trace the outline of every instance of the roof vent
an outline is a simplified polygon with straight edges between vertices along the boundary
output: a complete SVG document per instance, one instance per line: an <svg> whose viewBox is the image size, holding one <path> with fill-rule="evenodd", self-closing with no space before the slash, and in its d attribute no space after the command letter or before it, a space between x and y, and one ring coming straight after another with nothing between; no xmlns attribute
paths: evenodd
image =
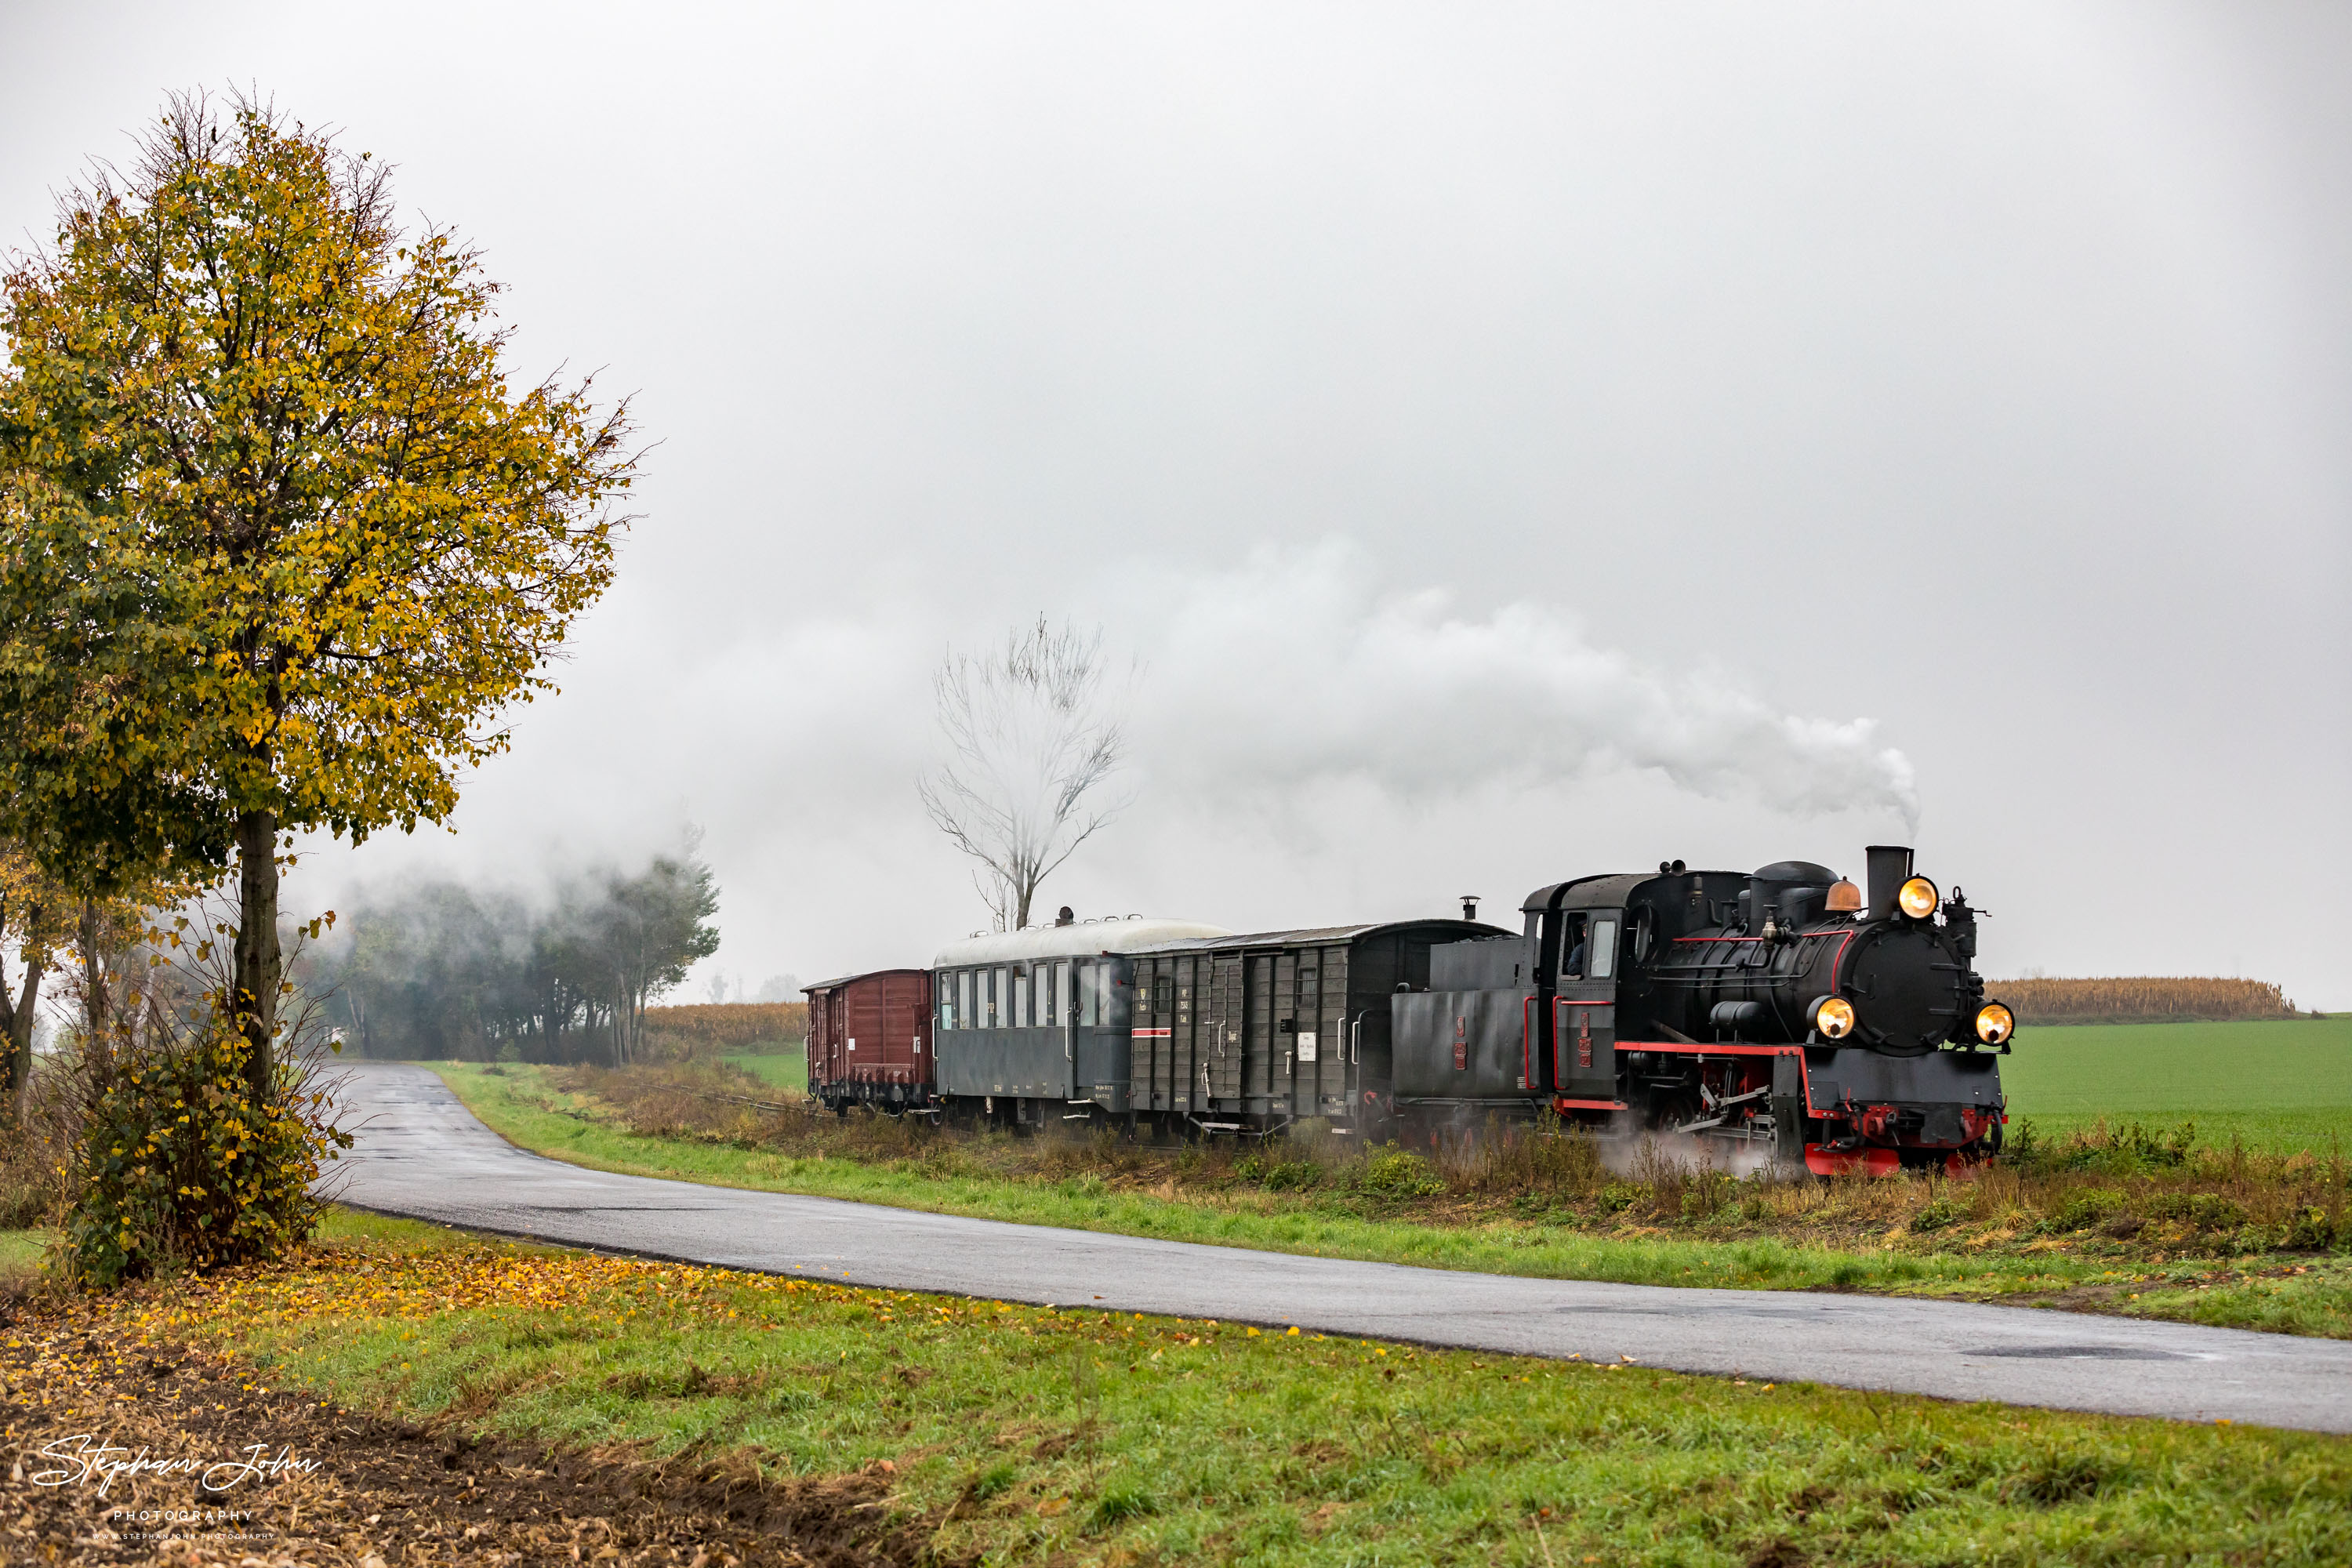
<svg viewBox="0 0 2352 1568"><path fill-rule="evenodd" d="M1068 906L1064 906L1059 909L1055 923L1058 927L1066 927L1075 923L1074 910Z"/></svg>
<svg viewBox="0 0 2352 1568"><path fill-rule="evenodd" d="M1464 921L1476 921L1476 911L1479 895L1461 895Z"/></svg>

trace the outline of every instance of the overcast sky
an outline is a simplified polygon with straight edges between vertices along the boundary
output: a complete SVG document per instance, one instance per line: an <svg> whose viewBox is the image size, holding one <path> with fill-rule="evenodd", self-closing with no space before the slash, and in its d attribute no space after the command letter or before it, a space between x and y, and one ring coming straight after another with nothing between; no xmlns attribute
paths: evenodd
<svg viewBox="0 0 2352 1568"><path fill-rule="evenodd" d="M1801 856L1859 875L1863 845L1913 835L1923 869L1987 907L1987 972L2252 973L2310 1005L2352 1009L2352 965L2328 910L2352 870L2352 10L2338 5L1424 6L164 5L0 1L0 240L43 242L55 192L184 87L247 83L396 166L403 203L484 247L528 371L600 369L656 440L616 588L583 626L559 699L522 716L512 752L473 775L454 827L308 858L287 899L307 909L423 867L527 879L552 862L634 856L697 821L725 891L719 968L744 982L921 961L986 913L913 790L933 753L929 669L1038 612L1097 626L1131 681L1131 806L1044 890L1086 913L1140 910L1247 928L1449 911L1464 891L1507 910L1538 884L1670 858L1740 868Z"/></svg>

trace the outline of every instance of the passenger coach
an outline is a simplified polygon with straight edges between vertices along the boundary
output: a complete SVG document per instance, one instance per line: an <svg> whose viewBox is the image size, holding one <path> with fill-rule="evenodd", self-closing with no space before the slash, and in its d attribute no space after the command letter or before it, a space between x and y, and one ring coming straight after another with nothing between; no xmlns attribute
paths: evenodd
<svg viewBox="0 0 2352 1568"><path fill-rule="evenodd" d="M971 937L941 950L931 965L939 1094L956 1119L1031 1128L1067 1120L1125 1119L1133 1109L1129 1041L1135 952L1175 942L1225 936L1223 929L1201 923L1137 916L1079 921L1065 907L1053 925Z"/></svg>

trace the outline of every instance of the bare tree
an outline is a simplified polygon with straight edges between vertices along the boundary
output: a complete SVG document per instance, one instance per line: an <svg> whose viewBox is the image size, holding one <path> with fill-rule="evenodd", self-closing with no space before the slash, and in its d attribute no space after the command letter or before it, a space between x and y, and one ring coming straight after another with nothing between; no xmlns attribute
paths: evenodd
<svg viewBox="0 0 2352 1568"><path fill-rule="evenodd" d="M1100 633L1053 627L1042 614L1033 626L1011 630L1001 651L981 658L948 653L934 678L938 721L951 753L944 767L919 781L919 792L932 820L960 850L980 863L973 876L1000 931L1026 927L1037 886L1126 804L1095 798L1123 756L1126 739L1118 719L1105 711Z"/></svg>

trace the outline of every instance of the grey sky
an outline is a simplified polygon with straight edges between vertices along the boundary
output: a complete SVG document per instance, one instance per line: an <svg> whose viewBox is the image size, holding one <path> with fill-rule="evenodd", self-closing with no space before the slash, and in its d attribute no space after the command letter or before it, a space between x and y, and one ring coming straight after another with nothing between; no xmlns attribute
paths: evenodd
<svg viewBox="0 0 2352 1568"><path fill-rule="evenodd" d="M298 906L420 863L525 876L551 854L630 853L693 816L726 889L719 966L750 980L918 960L985 915L911 786L931 752L926 676L940 654L1041 610L1097 622L1135 676L1133 807L1044 890L1050 902L1251 926L1443 910L1463 890L1510 908L1528 888L1585 870L1811 857L1846 869L1915 809L1922 868L1985 904L1990 971L2253 973L2313 1005L2352 1008L2352 975L2323 903L2352 877L2352 11L2324 5L1677 7L33 5L0 7L0 237L46 238L51 193L155 110L166 88L247 81L398 165L403 201L485 246L530 368L603 366L657 439L620 585L587 626L558 700L522 716L515 751L472 781L457 832L313 858L288 896Z"/></svg>

